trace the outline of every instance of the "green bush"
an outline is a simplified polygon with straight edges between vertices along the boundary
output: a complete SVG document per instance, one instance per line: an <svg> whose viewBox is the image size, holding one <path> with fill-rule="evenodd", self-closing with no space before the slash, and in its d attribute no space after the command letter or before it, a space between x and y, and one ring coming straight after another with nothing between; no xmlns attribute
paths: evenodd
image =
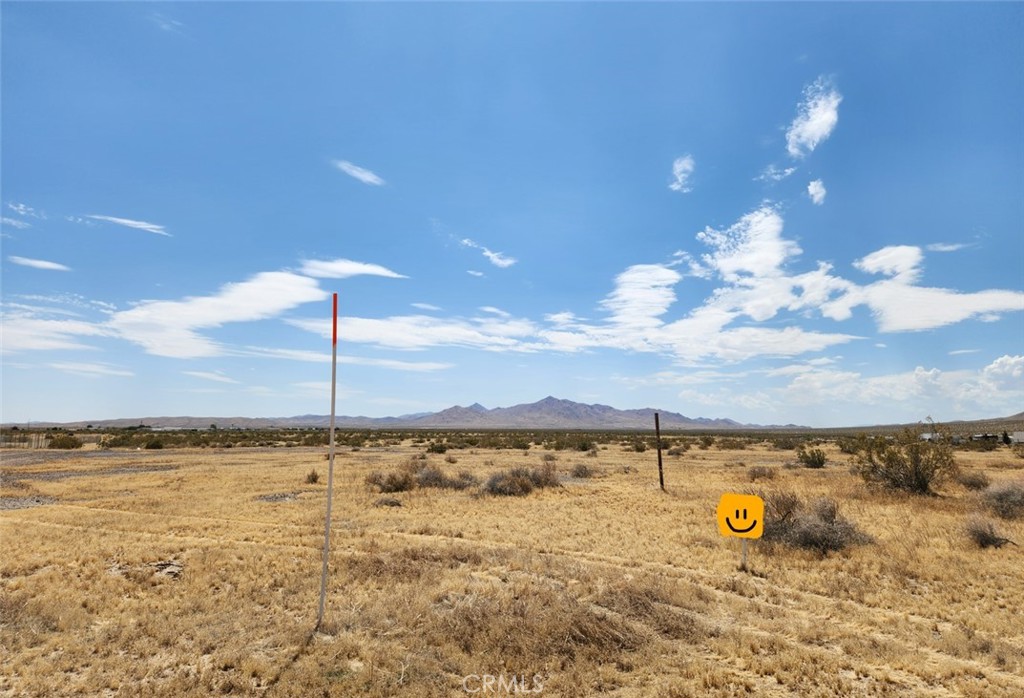
<svg viewBox="0 0 1024 698"><path fill-rule="evenodd" d="M958 474L958 467L951 447L944 441L922 441L914 431L906 430L892 440L881 437L864 440L856 457L857 470L866 482L919 494L931 493L933 487Z"/></svg>
<svg viewBox="0 0 1024 698"><path fill-rule="evenodd" d="M807 448L802 444L797 450L797 457L801 464L808 468L823 468L827 461L827 456L823 450L818 448Z"/></svg>

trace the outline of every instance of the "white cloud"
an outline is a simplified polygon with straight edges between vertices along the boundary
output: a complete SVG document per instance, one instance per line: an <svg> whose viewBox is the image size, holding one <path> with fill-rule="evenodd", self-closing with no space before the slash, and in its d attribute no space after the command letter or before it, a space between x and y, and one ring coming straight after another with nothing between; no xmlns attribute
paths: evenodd
<svg viewBox="0 0 1024 698"><path fill-rule="evenodd" d="M926 246L926 250L934 252L953 252L968 247L969 245L962 243L933 243Z"/></svg>
<svg viewBox="0 0 1024 698"><path fill-rule="evenodd" d="M998 386L999 389L1019 391L1024 390L1024 355L1005 355L998 358L982 370L982 377L987 383Z"/></svg>
<svg viewBox="0 0 1024 698"><path fill-rule="evenodd" d="M410 372L433 372L452 368L453 364L441 362L417 362L398 360L339 355L337 359L339 364L364 366ZM328 363L332 360L330 353L305 350L277 349L254 347L249 347L240 355L255 356L318 363ZM304 329L319 332L319 328L314 329L312 323ZM344 344L347 339L342 331L341 343Z"/></svg>
<svg viewBox="0 0 1024 698"><path fill-rule="evenodd" d="M50 261L27 258L16 256L9 256L8 260L15 264L42 270L59 271L70 271L71 269L65 265Z"/></svg>
<svg viewBox="0 0 1024 698"><path fill-rule="evenodd" d="M31 224L25 221L20 220L4 216L0 220L5 227L12 227L16 229L23 230L31 227Z"/></svg>
<svg viewBox="0 0 1024 698"><path fill-rule="evenodd" d="M842 296L821 305L823 316L840 321L850 318L854 306L866 305L870 308L881 331L890 332L927 330L956 323L974 317L981 319L998 319L998 313L1024 311L1024 293L1016 291L992 290L964 293L942 288L915 286L921 275L920 265L923 259L922 249L912 246L888 246L870 254L854 263L855 267L867 273L887 275L891 277L865 286L850 285Z"/></svg>
<svg viewBox="0 0 1024 698"><path fill-rule="evenodd" d="M612 314L611 321L617 325L634 328L658 326L662 323L657 318L665 313L677 298L673 289L682 277L678 272L665 266L653 264L642 264L629 267L615 278L615 290L600 304Z"/></svg>
<svg viewBox="0 0 1024 698"><path fill-rule="evenodd" d="M467 274L480 278L485 276L485 274L481 272L473 270L467 270Z"/></svg>
<svg viewBox="0 0 1024 698"><path fill-rule="evenodd" d="M196 371L182 371L183 374L211 381L230 384L237 384L240 382L218 372Z"/></svg>
<svg viewBox="0 0 1024 698"><path fill-rule="evenodd" d="M111 332L98 324L78 319L53 319L52 314L67 315L72 313L54 313L44 309L12 308L7 305L0 324L0 348L4 354L34 351L63 350L85 350L94 348L80 342L79 337L96 337L109 336Z"/></svg>
<svg viewBox="0 0 1024 698"><path fill-rule="evenodd" d="M288 272L261 272L245 282L225 284L215 295L189 298L179 301L144 301L132 309L113 313L107 325L124 338L141 346L150 354L180 358L191 358L222 355L225 349L209 338L199 334L196 330L214 328L228 323L261 320L271 318L304 303L324 300L329 295L311 278Z"/></svg>
<svg viewBox="0 0 1024 698"><path fill-rule="evenodd" d="M170 237L170 233L166 232L165 226L148 222L111 216L90 214L84 218L112 223L118 225Z"/></svg>
<svg viewBox="0 0 1024 698"><path fill-rule="evenodd" d="M507 312L498 308L491 306L482 306L478 309L484 312L489 313L504 318L508 318L512 316Z"/></svg>
<svg viewBox="0 0 1024 698"><path fill-rule="evenodd" d="M982 350L978 349L963 349L961 350L954 350L947 353L951 356L964 355L969 354L978 353Z"/></svg>
<svg viewBox="0 0 1024 698"><path fill-rule="evenodd" d="M130 377L136 375L131 371L122 369L99 363L65 362L50 363L48 367L68 373L90 377L107 376Z"/></svg>
<svg viewBox="0 0 1024 698"><path fill-rule="evenodd" d="M442 310L442 308L431 304L425 303L415 302L410 305L421 310L438 312Z"/></svg>
<svg viewBox="0 0 1024 698"><path fill-rule="evenodd" d="M674 160L672 168L673 181L669 185L669 189L682 193L687 193L692 191L692 187L689 182L689 180L695 169L695 160L689 153Z"/></svg>
<svg viewBox="0 0 1024 698"><path fill-rule="evenodd" d="M8 202L7 207L19 215L24 217L28 217L45 220L47 218L45 213L38 211L32 207L22 203L12 202Z"/></svg>
<svg viewBox="0 0 1024 698"><path fill-rule="evenodd" d="M376 186L380 186L385 184L384 180L372 171L356 165L346 160L333 160L332 163L336 168L348 175L366 184Z"/></svg>
<svg viewBox="0 0 1024 698"><path fill-rule="evenodd" d="M796 158L803 158L830 136L838 121L838 108L843 98L826 77L820 77L815 82L807 86L804 91L804 99L798 107L798 113L786 134L788 154Z"/></svg>
<svg viewBox="0 0 1024 698"><path fill-rule="evenodd" d="M481 250L483 255L494 265L502 268L506 268L514 265L517 261L515 258L509 257L499 252L494 252L470 239L461 239L460 244L464 246Z"/></svg>
<svg viewBox="0 0 1024 698"><path fill-rule="evenodd" d="M339 342L364 343L394 349L415 350L441 346L453 346L498 351L534 351L540 347L537 343L526 341L536 337L538 328L528 320L509 318L485 317L468 319L460 318L437 318L433 316L413 315L381 318L367 318L349 317L339 318ZM317 319L301 319L286 321L295 326L327 338L331 330L331 322Z"/></svg>
<svg viewBox="0 0 1024 698"><path fill-rule="evenodd" d="M697 239L711 247L714 252L703 255L704 264L718 271L726 282L734 283L739 281L746 275L757 277L777 276L781 274L781 267L786 260L801 253L799 246L793 241L784 239L781 235L783 228L783 218L773 206L765 205L744 216L736 223L724 230L716 230L710 227L697 234Z"/></svg>
<svg viewBox="0 0 1024 698"><path fill-rule="evenodd" d="M809 196L814 204L819 205L823 204L827 195L827 191L821 179L811 181L808 185L807 190Z"/></svg>
<svg viewBox="0 0 1024 698"><path fill-rule="evenodd" d="M781 169L772 164L765 168L755 179L755 181L764 181L777 182L788 177L797 171L798 168L792 167Z"/></svg>
<svg viewBox="0 0 1024 698"><path fill-rule="evenodd" d="M923 260L923 255L920 247L903 245L895 245L882 248L854 262L854 267L866 273L888 275L907 283L912 283L920 277L920 265Z"/></svg>
<svg viewBox="0 0 1024 698"><path fill-rule="evenodd" d="M305 275L318 278L347 278L359 275L371 275L392 278L409 278L382 266L375 264L359 262L346 259L337 259L329 261L311 260L304 261L299 272Z"/></svg>

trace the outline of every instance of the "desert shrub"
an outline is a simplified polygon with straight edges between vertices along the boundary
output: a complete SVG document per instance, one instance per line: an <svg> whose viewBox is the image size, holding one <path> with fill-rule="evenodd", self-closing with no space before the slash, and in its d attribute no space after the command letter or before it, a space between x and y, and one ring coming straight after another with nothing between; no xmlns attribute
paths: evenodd
<svg viewBox="0 0 1024 698"><path fill-rule="evenodd" d="M638 453L644 453L647 449L647 444L644 440L638 439L631 443L632 450Z"/></svg>
<svg viewBox="0 0 1024 698"><path fill-rule="evenodd" d="M983 493L983 501L990 507L995 514L1005 519L1014 519L1024 515L1024 482L1013 482L991 487Z"/></svg>
<svg viewBox="0 0 1024 698"><path fill-rule="evenodd" d="M414 488L416 481L413 474L407 470L397 472L393 472L385 474L378 471L375 471L366 476L365 482L368 486L375 487L382 493L390 493L408 491Z"/></svg>
<svg viewBox="0 0 1024 698"><path fill-rule="evenodd" d="M518 468L512 471L502 471L491 476L484 485L483 491L488 494L502 496L524 496L530 494L533 489L533 485L528 475L520 472L525 469Z"/></svg>
<svg viewBox="0 0 1024 698"><path fill-rule="evenodd" d="M401 507L402 505L401 501L393 497L381 497L374 502L374 506L379 507Z"/></svg>
<svg viewBox="0 0 1024 698"><path fill-rule="evenodd" d="M703 435L698 438L698 447L702 450L706 450L712 446L715 442L715 437L710 435Z"/></svg>
<svg viewBox="0 0 1024 698"><path fill-rule="evenodd" d="M974 518L969 521L965 527L965 531L972 542L980 548L984 549L990 547L1000 548L1007 543L1013 543L1013 541L999 535L992 522L978 518Z"/></svg>
<svg viewBox="0 0 1024 698"><path fill-rule="evenodd" d="M967 489L974 490L983 490L989 486L991 482L989 477L983 472L977 471L972 471L968 472L964 472L957 476L956 481Z"/></svg>
<svg viewBox="0 0 1024 698"><path fill-rule="evenodd" d="M546 453L542 455L542 460L546 463L553 462L557 460L557 456L552 453Z"/></svg>
<svg viewBox="0 0 1024 698"><path fill-rule="evenodd" d="M47 445L48 449L59 449L68 450L82 448L83 444L82 440L71 434L60 434L51 437Z"/></svg>
<svg viewBox="0 0 1024 698"><path fill-rule="evenodd" d="M454 464L457 463L457 459L453 455L449 454L445 456L445 462L450 464Z"/></svg>
<svg viewBox="0 0 1024 698"><path fill-rule="evenodd" d="M745 450L747 445L745 440L737 438L722 438L718 440L717 447L721 450Z"/></svg>
<svg viewBox="0 0 1024 698"><path fill-rule="evenodd" d="M797 458L801 464L808 468L823 468L827 461L827 456L823 450L819 448L807 448L802 444L797 450Z"/></svg>
<svg viewBox="0 0 1024 698"><path fill-rule="evenodd" d="M428 465L420 469L415 475L418 487L462 490L477 484L477 478L467 471L462 471L455 477L449 476L436 466Z"/></svg>
<svg viewBox="0 0 1024 698"><path fill-rule="evenodd" d="M753 466L746 472L751 481L755 481L759 479L774 479L776 475L776 470L766 466Z"/></svg>
<svg viewBox="0 0 1024 698"><path fill-rule="evenodd" d="M523 496L532 492L534 488L557 487L561 486L554 464L549 463L537 468L529 469L522 466L498 473L492 476L483 487L484 493L508 496Z"/></svg>
<svg viewBox="0 0 1024 698"><path fill-rule="evenodd" d="M783 490L764 495L765 507L764 533L761 539L770 544L781 544L791 547L815 551L824 556L829 552L842 550L852 545L869 543L872 539L857 528L855 524L840 515L838 503L833 499L825 497L805 501L793 492Z"/></svg>
<svg viewBox="0 0 1024 698"><path fill-rule="evenodd" d="M779 436L771 439L771 445L776 450L794 450L802 444L802 440L797 437L791 436Z"/></svg>
<svg viewBox="0 0 1024 698"><path fill-rule="evenodd" d="M164 443L159 439L151 439L145 443L144 448L146 449L153 450L164 449Z"/></svg>
<svg viewBox="0 0 1024 698"><path fill-rule="evenodd" d="M584 479L589 478L595 473L586 465L581 463L573 466L571 473L572 477Z"/></svg>
<svg viewBox="0 0 1024 698"><path fill-rule="evenodd" d="M851 455L857 454L865 440L865 437L861 436L859 437L841 437L836 440L838 446L841 453Z"/></svg>
<svg viewBox="0 0 1024 698"><path fill-rule="evenodd" d="M448 450L446 445L444 443L434 442L429 445L426 449L428 453L444 454Z"/></svg>
<svg viewBox="0 0 1024 698"><path fill-rule="evenodd" d="M690 441L680 441L668 449L667 454L671 456L680 457L690 449Z"/></svg>
<svg viewBox="0 0 1024 698"><path fill-rule="evenodd" d="M314 468L306 475L305 482L308 484L315 484L319 482L319 474Z"/></svg>
<svg viewBox="0 0 1024 698"><path fill-rule="evenodd" d="M920 494L930 493L933 487L946 479L957 476L958 469L951 446L944 441L922 441L914 431L906 430L893 440L878 437L864 440L856 457L858 472L866 482Z"/></svg>

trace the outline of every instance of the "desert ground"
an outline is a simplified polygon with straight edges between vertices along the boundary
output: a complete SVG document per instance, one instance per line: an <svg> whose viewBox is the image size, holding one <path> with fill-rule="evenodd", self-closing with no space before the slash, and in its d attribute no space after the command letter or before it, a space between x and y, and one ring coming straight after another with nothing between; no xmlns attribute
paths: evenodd
<svg viewBox="0 0 1024 698"><path fill-rule="evenodd" d="M1001 518L987 509L983 493L951 480L927 497L867 487L834 443L822 444L829 461L822 469L791 467L794 451L729 439L664 457L666 492L659 490L656 452L611 439L590 451L469 447L427 454L426 443L407 439L336 450L327 611L316 629L328 472L325 447L142 450L4 451L0 484L0 696L445 696L530 694L545 696L1024 696L1024 549L1016 544L980 548L965 532L970 521L990 522L1002 537L1024 544L1024 518ZM863 535L857 543L829 552L752 540L747 570L740 571L740 540L719 536L714 510L722 492L756 492L832 498L843 519ZM993 452L957 452L963 470L986 475L992 486L1024 481L1024 459L1003 446ZM553 470L558 482L518 497L481 493L490 475L515 467ZM420 472L426 467L471 486L423 487L389 493L367 483Z"/></svg>

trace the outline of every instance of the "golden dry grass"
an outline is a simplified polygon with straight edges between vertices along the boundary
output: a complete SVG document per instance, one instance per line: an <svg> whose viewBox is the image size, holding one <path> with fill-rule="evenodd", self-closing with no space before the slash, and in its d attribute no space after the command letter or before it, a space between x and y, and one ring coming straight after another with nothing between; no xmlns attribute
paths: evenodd
<svg viewBox="0 0 1024 698"><path fill-rule="evenodd" d="M279 696L466 696L488 675L506 678L505 688L473 695L510 695L508 679L539 696L696 696L1024 696L1023 548L978 549L963 528L980 511L1007 537L1024 544L1024 520L1000 520L982 511L981 494L951 483L936 497L916 497L866 489L834 447L824 470L778 468L794 455L760 446L737 451L697 450L665 459L667 494L658 491L655 455L606 444L595 457L560 451L554 464L566 479L561 488L537 490L526 497L478 496L479 490L423 489L391 494L402 506L379 506L381 495L364 484L368 473L398 471L424 449L410 444L337 454L330 582L325 624L315 633L326 489L325 449L80 453L46 463L20 464L6 455L0 498L53 498L50 504L0 512L0 696L179 696L221 694ZM756 488L835 498L844 514L876 541L822 557L812 552L751 544L750 573L738 572L739 543L719 537L713 513L720 494ZM470 470L482 482L503 468L542 465L542 450L480 451L428 456L445 473ZM995 485L1024 478L1024 461L1004 452L957 454L961 464L984 471ZM752 484L747 470L758 465L776 469L775 476ZM594 477L567 478L583 462ZM321 472L318 484L305 482L311 467Z"/></svg>

